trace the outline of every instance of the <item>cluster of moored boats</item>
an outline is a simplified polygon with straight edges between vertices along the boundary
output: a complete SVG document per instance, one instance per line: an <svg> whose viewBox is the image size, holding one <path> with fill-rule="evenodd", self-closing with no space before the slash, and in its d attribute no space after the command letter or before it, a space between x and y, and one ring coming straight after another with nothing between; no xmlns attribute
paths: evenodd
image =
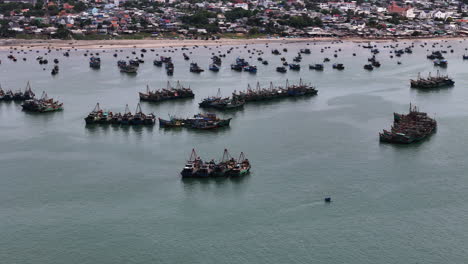
<svg viewBox="0 0 468 264"><path fill-rule="evenodd" d="M47 94L44 91L40 99L35 98L35 94L32 90L29 81L23 93L21 90L14 92L10 90L4 91L0 86L0 101L12 101L23 102L21 106L22 106L23 110L33 112L49 112L61 110L63 109L63 103L57 101L51 98L48 98Z"/></svg>
<svg viewBox="0 0 468 264"><path fill-rule="evenodd" d="M182 86L178 80L175 88L172 87L169 81L167 83L167 87L163 89L151 91L147 85L147 91L143 93L144 92L139 92L139 96L141 101L145 101L158 102L177 99L194 98L194 94L190 87L187 88Z"/></svg>
<svg viewBox="0 0 468 264"><path fill-rule="evenodd" d="M28 100L33 99L35 95L31 88L31 87L28 81L25 91L23 92L20 90L13 92L12 90L8 90L4 91L0 85L0 101L24 101Z"/></svg>
<svg viewBox="0 0 468 264"><path fill-rule="evenodd" d="M418 78L415 80L410 80L411 88L429 89L434 88L446 87L453 86L455 82L450 78L446 75L440 75L438 70L436 77L432 77L430 73L429 74L427 78L422 78L418 73Z"/></svg>
<svg viewBox="0 0 468 264"><path fill-rule="evenodd" d="M394 113L394 123L390 131L384 130L383 129L383 133L379 133L380 141L382 142L402 144L408 144L422 140L430 135L435 132L437 127L437 123L435 119L431 118L425 113L419 111L417 107L412 107L410 104L410 109L409 114L402 114Z"/></svg>
<svg viewBox="0 0 468 264"><path fill-rule="evenodd" d="M318 91L312 85L303 83L301 78L298 84L290 85L288 80L286 80L286 87L275 87L271 82L269 88L261 88L259 83L257 83L257 89L252 89L249 85L247 90L238 92L234 91L231 97L220 97L220 89L216 96L203 99L198 105L202 108L212 108L220 110L226 110L239 108L248 102L265 101L290 97L309 96L317 95Z"/></svg>
<svg viewBox="0 0 468 264"><path fill-rule="evenodd" d="M174 65L172 61L172 58L170 57L161 56L160 59L160 60L155 59L152 64L158 67L162 67L164 63L165 65L166 72L169 76L173 75L174 71Z"/></svg>
<svg viewBox="0 0 468 264"><path fill-rule="evenodd" d="M87 117L85 117L85 121L87 125L94 124L103 124L126 125L155 125L155 115L151 113L150 114L146 114L142 112L140 104L138 104L136 109L135 114L132 114L127 105L126 106L124 113L114 113L110 111L105 111L101 109L98 102L93 110L93 111L89 113Z"/></svg>
<svg viewBox="0 0 468 264"><path fill-rule="evenodd" d="M182 118L172 117L168 120L166 120L159 118L160 127L167 128L183 127L196 129L207 130L211 130L220 128L225 127L229 127L231 118L225 119L220 119L216 114L212 113L208 113L204 114L197 114L190 118Z"/></svg>
<svg viewBox="0 0 468 264"><path fill-rule="evenodd" d="M41 113L58 111L63 110L63 103L60 102L52 98L48 98L47 93L43 92L43 93L40 99L33 98L25 101L24 102L21 106L22 106L23 110L33 112L37 112Z"/></svg>
<svg viewBox="0 0 468 264"><path fill-rule="evenodd" d="M193 150L189 159L186 163L184 167L181 172L182 177L187 178L192 178L225 177L236 177L243 176L249 174L251 167L250 161L245 157L244 153L241 153L237 159L233 158L225 148L222 159L218 162L213 159L207 162L202 160L197 154L195 150Z"/></svg>

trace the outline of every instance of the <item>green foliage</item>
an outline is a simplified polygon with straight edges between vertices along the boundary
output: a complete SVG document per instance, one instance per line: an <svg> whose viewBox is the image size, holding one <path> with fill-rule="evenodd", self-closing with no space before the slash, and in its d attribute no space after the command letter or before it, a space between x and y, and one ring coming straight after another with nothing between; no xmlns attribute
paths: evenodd
<svg viewBox="0 0 468 264"><path fill-rule="evenodd" d="M245 10L241 8L235 8L225 13L225 16L228 21L233 21L237 19L246 17L248 18L254 15L252 11L248 10Z"/></svg>
<svg viewBox="0 0 468 264"><path fill-rule="evenodd" d="M209 23L208 18L215 18L216 16L216 14L206 11L199 11L190 16L185 16L181 18L181 20L184 24L198 26L205 26Z"/></svg>
<svg viewBox="0 0 468 264"><path fill-rule="evenodd" d="M59 11L59 8L56 6L48 6L48 8L47 9L50 16L54 16L58 15Z"/></svg>
<svg viewBox="0 0 468 264"><path fill-rule="evenodd" d="M10 12L15 10L18 11L24 9L33 9L33 5L32 5L28 3L17 2L5 3L1 3L0 1L0 13L4 15L9 16Z"/></svg>
<svg viewBox="0 0 468 264"><path fill-rule="evenodd" d="M342 14L341 11L335 8L333 10L332 8L331 15L341 15Z"/></svg>
<svg viewBox="0 0 468 264"><path fill-rule="evenodd" d="M302 15L304 16L293 16L286 20L282 20L278 22L283 25L287 25L296 28L303 28L313 26L321 27L323 24L320 18L316 17L312 18L306 15Z"/></svg>
<svg viewBox="0 0 468 264"><path fill-rule="evenodd" d="M83 2L79 1L81 2L77 2L74 6L73 10L78 13L85 11L87 9L87 5Z"/></svg>
<svg viewBox="0 0 468 264"><path fill-rule="evenodd" d="M64 39L69 39L71 35L71 32L62 25L60 25L57 30L56 34L54 36L55 38Z"/></svg>
<svg viewBox="0 0 468 264"><path fill-rule="evenodd" d="M13 37L15 36L15 32L9 29L9 24L8 26L9 21L5 20L0 20L0 37Z"/></svg>
<svg viewBox="0 0 468 264"><path fill-rule="evenodd" d="M250 29L248 33L250 35L258 35L260 32L258 28L256 27L254 27Z"/></svg>

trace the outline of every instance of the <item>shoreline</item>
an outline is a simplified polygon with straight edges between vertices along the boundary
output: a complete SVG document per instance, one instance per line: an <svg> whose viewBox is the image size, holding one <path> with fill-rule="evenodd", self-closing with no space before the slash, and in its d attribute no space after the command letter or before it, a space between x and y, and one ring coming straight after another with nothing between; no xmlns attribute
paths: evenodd
<svg viewBox="0 0 468 264"><path fill-rule="evenodd" d="M250 39L230 39L208 40L178 39L154 39L132 40L52 40L34 39L30 40L18 39L0 39L0 50L7 50L11 48L46 49L50 48L57 49L101 49L124 48L162 48L192 46L231 46L261 44L273 44L278 43L283 44L307 42L329 42L338 41L358 43L377 42L426 41L461 40L467 39L464 37L439 37L417 38L391 38L387 39L377 38L370 38L348 37L343 38L329 37L323 38L286 38L270 39L266 38Z"/></svg>

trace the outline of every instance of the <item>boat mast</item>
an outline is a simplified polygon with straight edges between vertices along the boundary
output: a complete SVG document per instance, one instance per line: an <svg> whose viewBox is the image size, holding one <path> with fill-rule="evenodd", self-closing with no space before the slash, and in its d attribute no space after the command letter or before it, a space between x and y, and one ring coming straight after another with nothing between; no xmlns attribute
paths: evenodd
<svg viewBox="0 0 468 264"><path fill-rule="evenodd" d="M141 107L139 102L138 105L137 103L136 113L142 113Z"/></svg>
<svg viewBox="0 0 468 264"><path fill-rule="evenodd" d="M224 149L223 158L222 156L221 163L229 161L232 157L229 153L227 149Z"/></svg>
<svg viewBox="0 0 468 264"><path fill-rule="evenodd" d="M239 161L239 163L244 161L245 160L245 156L243 152L241 152L239 156L238 163Z"/></svg>
<svg viewBox="0 0 468 264"><path fill-rule="evenodd" d="M195 149L192 149L191 155L190 156L189 161L195 161L197 157L197 153L196 153Z"/></svg>
<svg viewBox="0 0 468 264"><path fill-rule="evenodd" d="M125 110L125 114L131 114L131 113L129 109L128 104L126 104Z"/></svg>
<svg viewBox="0 0 468 264"><path fill-rule="evenodd" d="M98 102L93 110L93 112L99 112L100 110L100 106Z"/></svg>

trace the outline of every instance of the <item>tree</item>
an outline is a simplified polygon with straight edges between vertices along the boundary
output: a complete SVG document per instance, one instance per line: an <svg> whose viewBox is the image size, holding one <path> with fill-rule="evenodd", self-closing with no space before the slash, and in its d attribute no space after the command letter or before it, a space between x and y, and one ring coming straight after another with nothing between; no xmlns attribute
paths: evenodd
<svg viewBox="0 0 468 264"><path fill-rule="evenodd" d="M55 35L53 36L60 39L69 39L71 34L71 32L62 25L59 25L59 26Z"/></svg>
<svg viewBox="0 0 468 264"><path fill-rule="evenodd" d="M73 8L74 11L78 13L85 11L87 8L86 4L84 2L80 1L81 2L76 3Z"/></svg>
<svg viewBox="0 0 468 264"><path fill-rule="evenodd" d="M257 27L253 27L249 30L248 34L251 35L258 35L260 32L258 28Z"/></svg>
<svg viewBox="0 0 468 264"><path fill-rule="evenodd" d="M248 10L245 10L241 8L235 8L225 13L225 16L228 21L233 21L237 19L246 17L248 18L252 16L253 15L252 11Z"/></svg>

